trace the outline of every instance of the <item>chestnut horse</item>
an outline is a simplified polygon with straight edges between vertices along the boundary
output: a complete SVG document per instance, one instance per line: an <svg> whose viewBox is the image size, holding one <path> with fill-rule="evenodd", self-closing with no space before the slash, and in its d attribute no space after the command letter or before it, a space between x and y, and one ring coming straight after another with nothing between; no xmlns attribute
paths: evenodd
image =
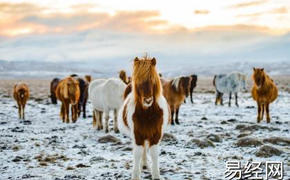
<svg viewBox="0 0 290 180"><path fill-rule="evenodd" d="M23 119L24 121L25 117L24 112L26 103L29 98L30 95L28 86L24 83L19 83L21 84L16 84L14 87L13 96L14 98L17 102L18 107L19 119Z"/></svg>
<svg viewBox="0 0 290 180"><path fill-rule="evenodd" d="M50 86L50 96L52 104L57 104L57 100L56 96L55 91L60 80L59 78L55 78L51 81Z"/></svg>
<svg viewBox="0 0 290 180"><path fill-rule="evenodd" d="M178 117L180 105L184 102L185 98L189 95L190 87L191 77L181 76L183 77L178 77L170 81L162 79L163 91L163 93L170 107L171 111L171 120L172 118L171 124L174 125L174 121L173 119L175 113L175 123L180 125Z"/></svg>
<svg viewBox="0 0 290 180"><path fill-rule="evenodd" d="M147 150L149 150L152 163L152 179L160 179L159 164L158 160L159 152L159 145L165 129L170 122L170 110L165 98L162 94L162 88L159 76L156 70L156 59L154 58L150 59L147 57L140 59L137 56L134 60L132 83L132 93L129 93L119 112L118 119L118 126L120 131L131 137L133 141L133 153L134 157L132 179L140 179L140 172L141 158L143 167L147 165Z"/></svg>
<svg viewBox="0 0 290 180"><path fill-rule="evenodd" d="M61 107L60 116L63 121L64 122L68 123L70 122L69 117L69 107L71 103L71 107L72 115L71 113L72 118L72 122L75 123L78 117L78 104L80 96L80 92L79 83L77 80L72 77L68 77L60 81L56 89L56 96L62 103Z"/></svg>
<svg viewBox="0 0 290 180"><path fill-rule="evenodd" d="M278 89L271 78L264 72L264 68L253 68L253 73L252 78L254 82L252 89L252 95L253 99L257 102L258 110L257 122L259 123L263 118L264 114L264 110L266 112L267 123L270 123L269 106L270 102L271 103L277 98L278 94Z"/></svg>

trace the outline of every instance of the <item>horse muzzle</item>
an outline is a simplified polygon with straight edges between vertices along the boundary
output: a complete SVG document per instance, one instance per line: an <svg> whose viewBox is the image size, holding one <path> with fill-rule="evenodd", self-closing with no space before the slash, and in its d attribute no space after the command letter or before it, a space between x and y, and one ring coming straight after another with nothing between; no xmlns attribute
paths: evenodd
<svg viewBox="0 0 290 180"><path fill-rule="evenodd" d="M143 102L143 106L147 108L151 106L153 103L153 97L149 97L151 98L144 98Z"/></svg>

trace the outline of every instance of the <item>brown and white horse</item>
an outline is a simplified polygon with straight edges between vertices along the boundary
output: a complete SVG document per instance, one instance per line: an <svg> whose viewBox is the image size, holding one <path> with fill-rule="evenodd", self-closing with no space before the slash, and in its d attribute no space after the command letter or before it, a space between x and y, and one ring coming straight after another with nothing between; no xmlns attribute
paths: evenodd
<svg viewBox="0 0 290 180"><path fill-rule="evenodd" d="M269 106L270 102L271 103L277 98L278 94L278 89L271 78L264 72L264 68L258 69L260 68L253 68L253 73L252 77L254 82L252 89L252 95L253 99L257 102L258 110L257 122L259 123L263 118L264 114L264 111L266 111L267 119L267 123L270 123Z"/></svg>
<svg viewBox="0 0 290 180"><path fill-rule="evenodd" d="M173 118L175 113L175 123L179 125L179 121L178 117L180 105L184 102L185 98L189 95L191 78L190 76L181 76L169 81L167 80L162 79L163 91L163 93L170 107L171 111L171 120L172 118L171 124L174 125L174 120Z"/></svg>
<svg viewBox="0 0 290 180"><path fill-rule="evenodd" d="M120 131L131 137L133 141L133 151L134 161L132 179L140 179L140 172L141 158L143 166L147 166L147 150L149 150L152 162L152 179L159 179L160 177L158 157L159 153L159 144L163 135L163 133L166 127L170 122L170 110L165 98L162 94L162 88L159 76L156 70L156 59L154 58L150 59L147 57L140 59L137 56L134 60L132 83L132 93L129 93L119 112L118 119L118 126Z"/></svg>
<svg viewBox="0 0 290 180"><path fill-rule="evenodd" d="M17 84L14 86L13 95L14 99L17 101L19 117L19 119L23 119L24 121L25 117L24 112L26 103L29 98L30 95L28 86L24 83L19 83L21 84Z"/></svg>
<svg viewBox="0 0 290 180"><path fill-rule="evenodd" d="M60 81L56 89L56 96L62 103L61 107L60 116L63 121L64 122L68 123L70 122L69 117L69 107L71 103L72 118L72 122L74 122L75 123L78 117L78 104L80 96L80 92L79 83L77 80L72 77L68 77Z"/></svg>

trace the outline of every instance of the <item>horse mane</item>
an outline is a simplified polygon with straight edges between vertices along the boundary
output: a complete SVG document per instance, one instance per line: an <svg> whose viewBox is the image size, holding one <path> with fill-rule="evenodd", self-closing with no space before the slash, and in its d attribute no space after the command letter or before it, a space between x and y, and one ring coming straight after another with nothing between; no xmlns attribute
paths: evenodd
<svg viewBox="0 0 290 180"><path fill-rule="evenodd" d="M177 90L179 88L179 84L180 80L181 77L177 77L173 79L171 83L172 86Z"/></svg>
<svg viewBox="0 0 290 180"><path fill-rule="evenodd" d="M137 56L134 60L133 72L132 77L132 81L134 89L136 89L136 86L143 83L147 81L151 82L155 87L154 90L155 98L157 98L161 95L162 91L160 79L159 74L158 74L155 66L156 64L156 60L153 56L153 58L149 58L147 55L139 59ZM136 93L135 96L136 98Z"/></svg>

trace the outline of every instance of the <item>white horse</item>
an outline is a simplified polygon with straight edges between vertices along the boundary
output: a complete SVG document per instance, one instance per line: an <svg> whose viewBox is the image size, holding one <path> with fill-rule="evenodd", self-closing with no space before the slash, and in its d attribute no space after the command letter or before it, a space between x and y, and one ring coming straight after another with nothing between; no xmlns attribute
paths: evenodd
<svg viewBox="0 0 290 180"><path fill-rule="evenodd" d="M119 131L117 125L117 116L119 108L122 106L123 102L123 94L126 87L126 85L122 80L115 78L112 78L108 79L97 79L91 82L89 86L89 100L91 101L93 108L93 127L97 126L98 130L103 129L102 118L102 114L104 111L105 117L105 131L108 132L108 126L109 114L110 110L114 110L114 130L117 134Z"/></svg>
<svg viewBox="0 0 290 180"><path fill-rule="evenodd" d="M235 95L235 103L237 107L239 106L238 103L238 92L245 90L246 90L246 75L238 72L232 72L234 73L227 74L223 74L215 75L213 81L213 85L215 86L216 92L216 99L215 104L217 105L219 101L221 105L223 105L223 101L222 97L224 93L229 93L229 106L231 106L231 96L233 92Z"/></svg>

